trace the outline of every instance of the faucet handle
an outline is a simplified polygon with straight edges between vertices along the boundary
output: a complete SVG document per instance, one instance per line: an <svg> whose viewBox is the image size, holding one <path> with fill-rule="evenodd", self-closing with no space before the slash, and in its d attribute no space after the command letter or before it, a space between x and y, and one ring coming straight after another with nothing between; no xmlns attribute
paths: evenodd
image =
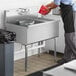
<svg viewBox="0 0 76 76"><path fill-rule="evenodd" d="M25 8L21 8L17 9L17 11L19 15L28 14L30 10L31 9Z"/></svg>

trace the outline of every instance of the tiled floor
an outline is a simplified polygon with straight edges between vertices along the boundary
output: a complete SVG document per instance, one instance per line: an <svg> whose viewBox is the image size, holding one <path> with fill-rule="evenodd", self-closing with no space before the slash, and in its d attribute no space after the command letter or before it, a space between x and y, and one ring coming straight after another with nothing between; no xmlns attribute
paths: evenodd
<svg viewBox="0 0 76 76"><path fill-rule="evenodd" d="M54 56L46 53L44 53L40 55L40 57L37 56L39 55L36 55L28 57L28 68L27 72L25 72L24 68L25 70L24 63L24 59L23 59L16 61L15 60L14 69L14 76L26 76L31 73L41 70L45 68L47 68L56 64L57 64L54 60ZM59 59L61 58L56 58Z"/></svg>

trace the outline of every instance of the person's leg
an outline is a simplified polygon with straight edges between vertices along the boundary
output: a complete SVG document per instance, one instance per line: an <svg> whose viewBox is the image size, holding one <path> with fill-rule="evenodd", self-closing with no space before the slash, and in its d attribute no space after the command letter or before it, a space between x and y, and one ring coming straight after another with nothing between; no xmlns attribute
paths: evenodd
<svg viewBox="0 0 76 76"><path fill-rule="evenodd" d="M75 33L75 37L74 37L73 41L76 47L76 12L74 10L73 12L74 24ZM72 54L71 58L74 59L76 58L74 54L72 52Z"/></svg>
<svg viewBox="0 0 76 76"><path fill-rule="evenodd" d="M74 55L76 56L76 50L75 39L76 39L75 36L75 32L71 32L73 33L69 33L65 34L66 42L69 47ZM69 51L68 52L69 54Z"/></svg>
<svg viewBox="0 0 76 76"><path fill-rule="evenodd" d="M76 47L75 42L76 36L75 38L75 33L74 32L72 33L66 33L65 36L65 46L64 59L67 61L69 61L73 59L74 58L76 58Z"/></svg>
<svg viewBox="0 0 76 76"><path fill-rule="evenodd" d="M76 45L75 40L76 42L76 37L74 36L76 36L74 32L72 33L65 33L65 46L64 55L62 59L58 61L56 61L60 64L62 64L70 61L74 59L76 59Z"/></svg>
<svg viewBox="0 0 76 76"><path fill-rule="evenodd" d="M62 59L57 61L59 64L62 64L67 62L71 60L71 58L72 52L70 47L68 46L67 41L67 37L68 37L66 33L65 38L65 44L64 55Z"/></svg>
<svg viewBox="0 0 76 76"><path fill-rule="evenodd" d="M61 2L60 8L61 6L61 16L64 24L65 36L65 50L63 59L58 62L58 63L62 64L70 60L71 60L72 55L74 55L75 58L76 56L76 51L75 38L75 32L74 25L73 12L72 7L70 5L66 5L62 3Z"/></svg>
<svg viewBox="0 0 76 76"><path fill-rule="evenodd" d="M72 52L66 41L66 35L65 37L65 44L64 55L63 59L67 61L69 61L71 58ZM69 52L69 53L68 54L68 52Z"/></svg>

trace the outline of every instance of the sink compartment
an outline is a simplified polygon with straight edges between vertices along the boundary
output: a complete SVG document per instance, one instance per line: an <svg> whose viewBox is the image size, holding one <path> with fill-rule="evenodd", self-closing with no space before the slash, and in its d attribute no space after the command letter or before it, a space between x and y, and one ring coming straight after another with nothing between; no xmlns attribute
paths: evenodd
<svg viewBox="0 0 76 76"><path fill-rule="evenodd" d="M26 26L32 25L35 24L43 23L44 21L37 20L25 19L26 20L19 21L15 21L9 22L9 23L17 25Z"/></svg>

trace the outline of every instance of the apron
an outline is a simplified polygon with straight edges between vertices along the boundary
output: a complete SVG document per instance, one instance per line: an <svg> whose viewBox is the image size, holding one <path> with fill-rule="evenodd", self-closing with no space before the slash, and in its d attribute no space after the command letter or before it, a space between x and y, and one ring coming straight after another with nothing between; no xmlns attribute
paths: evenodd
<svg viewBox="0 0 76 76"><path fill-rule="evenodd" d="M62 3L61 3L60 7L61 9L61 13L62 19L64 23L64 29L65 33L68 33L75 32L74 27L74 23L73 14L73 10L71 5L66 5Z"/></svg>

